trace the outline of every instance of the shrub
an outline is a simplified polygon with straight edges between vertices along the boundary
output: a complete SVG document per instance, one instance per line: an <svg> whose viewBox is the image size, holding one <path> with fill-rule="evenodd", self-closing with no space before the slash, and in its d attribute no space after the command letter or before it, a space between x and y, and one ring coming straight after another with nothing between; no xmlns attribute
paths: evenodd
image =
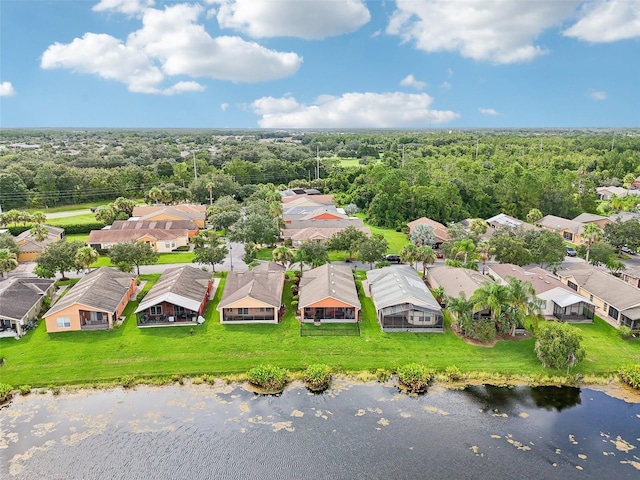
<svg viewBox="0 0 640 480"><path fill-rule="evenodd" d="M584 347L581 346L582 337L579 331L571 325L564 323L551 322L541 324L538 331L538 337L535 344L534 350L544 367L560 369L566 368L568 373L571 368L585 358L586 354Z"/></svg>
<svg viewBox="0 0 640 480"><path fill-rule="evenodd" d="M625 325L621 325L618 329L618 334L621 338L625 339L629 339L633 336L633 332L630 327L629 327Z"/></svg>
<svg viewBox="0 0 640 480"><path fill-rule="evenodd" d="M379 382L386 382L391 377L391 373L389 370L378 368L375 373L376 377Z"/></svg>
<svg viewBox="0 0 640 480"><path fill-rule="evenodd" d="M288 381L289 370L268 364L263 364L250 369L247 373L248 381L252 384L260 387L269 392L281 392Z"/></svg>
<svg viewBox="0 0 640 480"><path fill-rule="evenodd" d="M203 384L204 381L202 377L198 376L192 379L192 384L194 385L198 385Z"/></svg>
<svg viewBox="0 0 640 480"><path fill-rule="evenodd" d="M123 388L128 389L128 388L132 388L135 384L135 376L131 375L126 375L121 378L120 382Z"/></svg>
<svg viewBox="0 0 640 480"><path fill-rule="evenodd" d="M299 302L297 300L293 300L292 302L291 300L291 306L294 312L297 312L298 310L298 306Z"/></svg>
<svg viewBox="0 0 640 480"><path fill-rule="evenodd" d="M411 393L420 393L425 391L433 379L435 375L434 371L426 368L426 366L415 363L410 363L399 367L397 370L398 377L401 384L405 386Z"/></svg>
<svg viewBox="0 0 640 480"><path fill-rule="evenodd" d="M31 386L29 385L22 385L18 387L21 395L25 396L31 393Z"/></svg>
<svg viewBox="0 0 640 480"><path fill-rule="evenodd" d="M59 395L61 392L61 388L58 386L50 386L51 393L55 396Z"/></svg>
<svg viewBox="0 0 640 480"><path fill-rule="evenodd" d="M456 381L461 379L462 378L462 374L460 370L459 370L457 366L451 365L453 366L450 366L446 367L444 374L448 381Z"/></svg>
<svg viewBox="0 0 640 480"><path fill-rule="evenodd" d="M630 386L635 389L640 389L640 364L633 365L628 365L621 368L618 372L619 377L622 381Z"/></svg>
<svg viewBox="0 0 640 480"><path fill-rule="evenodd" d="M465 335L472 339L487 343L493 341L496 336L496 330L495 323L489 319L478 319L466 323L465 328Z"/></svg>
<svg viewBox="0 0 640 480"><path fill-rule="evenodd" d="M12 392L13 388L12 386L8 384L0 383L0 404L4 403L8 401L12 398Z"/></svg>
<svg viewBox="0 0 640 480"><path fill-rule="evenodd" d="M313 365L309 365L303 374L303 379L308 389L314 392L321 392L329 388L332 377L331 367L324 364L315 364Z"/></svg>

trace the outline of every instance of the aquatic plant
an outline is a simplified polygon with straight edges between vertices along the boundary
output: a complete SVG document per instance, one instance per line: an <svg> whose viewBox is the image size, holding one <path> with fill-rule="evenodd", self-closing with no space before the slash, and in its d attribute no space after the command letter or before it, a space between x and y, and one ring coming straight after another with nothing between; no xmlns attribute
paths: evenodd
<svg viewBox="0 0 640 480"><path fill-rule="evenodd" d="M248 381L252 384L262 388L268 392L281 392L288 381L289 373L287 369L282 368L268 364L262 364L250 369L247 373Z"/></svg>
<svg viewBox="0 0 640 480"><path fill-rule="evenodd" d="M445 378L449 381L454 381L459 380L462 378L462 374L458 367L454 365L453 365L446 367L444 374Z"/></svg>
<svg viewBox="0 0 640 480"><path fill-rule="evenodd" d="M303 373L303 380L305 383L307 388L313 392L321 392L329 388L332 377L331 367L324 364L315 364L307 366L307 368Z"/></svg>
<svg viewBox="0 0 640 480"><path fill-rule="evenodd" d="M392 374L390 370L380 368L376 370L375 374L378 381L382 383L386 382L390 378Z"/></svg>
<svg viewBox="0 0 640 480"><path fill-rule="evenodd" d="M135 384L135 376L131 375L126 375L122 377L120 382L123 388L127 389L128 388L132 388Z"/></svg>
<svg viewBox="0 0 640 480"><path fill-rule="evenodd" d="M12 386L8 384L0 383L0 404L4 403L8 401L12 398L12 394L13 388Z"/></svg>
<svg viewBox="0 0 640 480"><path fill-rule="evenodd" d="M640 389L640 364L632 364L620 368L618 372L619 377L622 381L630 386L635 389Z"/></svg>
<svg viewBox="0 0 640 480"><path fill-rule="evenodd" d="M435 377L435 372L422 365L415 363L410 363L398 367L396 371L398 376L399 382L411 392L414 393L420 393L424 392Z"/></svg>
<svg viewBox="0 0 640 480"><path fill-rule="evenodd" d="M22 385L18 387L21 395L25 396L31 393L31 386L29 385Z"/></svg>

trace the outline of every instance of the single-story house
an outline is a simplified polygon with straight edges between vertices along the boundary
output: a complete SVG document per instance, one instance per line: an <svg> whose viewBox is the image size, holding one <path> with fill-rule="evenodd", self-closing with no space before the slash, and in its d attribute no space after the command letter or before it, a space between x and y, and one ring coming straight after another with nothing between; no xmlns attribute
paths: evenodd
<svg viewBox="0 0 640 480"><path fill-rule="evenodd" d="M162 205L140 206L133 207L132 217L137 217L136 220L148 221L167 220L192 220L200 228L204 228L206 221L206 205L187 204L169 205Z"/></svg>
<svg viewBox="0 0 640 480"><path fill-rule="evenodd" d="M414 268L407 265L395 265L378 269L367 271L367 283L365 290L372 299L376 309L378 322L384 332L444 332L444 326L442 309Z"/></svg>
<svg viewBox="0 0 640 480"><path fill-rule="evenodd" d="M131 229L136 230L157 229L164 230L188 230L189 238L191 238L198 235L200 229L196 223L192 220L155 220L149 221L139 220L135 221L129 220L116 220L108 227L105 229L116 230L127 230Z"/></svg>
<svg viewBox="0 0 640 480"><path fill-rule="evenodd" d="M158 281L152 287L140 303L135 312L138 327L185 325L192 325L204 321L199 318L203 315L213 289L214 282L210 273L189 265L182 266L165 270Z"/></svg>
<svg viewBox="0 0 640 480"><path fill-rule="evenodd" d="M98 330L111 329L118 320L137 288L135 275L121 272L115 268L107 267L101 267L86 275L76 284L44 314L47 333L84 330Z"/></svg>
<svg viewBox="0 0 640 480"><path fill-rule="evenodd" d="M282 301L282 296L285 278L285 267L273 262L266 262L248 271L232 271L228 273L222 297L217 309L220 313L220 324L267 323L278 323L284 312Z"/></svg>
<svg viewBox="0 0 640 480"><path fill-rule="evenodd" d="M41 241L37 240L31 233L31 230L27 230L18 235L15 239L16 244L19 246L20 250L18 258L18 262L25 262L34 261L41 252L50 244L60 241L64 239L64 229L62 228L48 225L42 225L47 232L47 235L45 239Z"/></svg>
<svg viewBox="0 0 640 480"><path fill-rule="evenodd" d="M635 267L628 267L627 269L623 270L621 276L622 280L640 289L640 267Z"/></svg>
<svg viewBox="0 0 640 480"><path fill-rule="evenodd" d="M588 213L582 213L572 220L584 224L588 223L592 223L596 225L600 228L603 229L606 224L611 223L611 221L609 217Z"/></svg>
<svg viewBox="0 0 640 480"><path fill-rule="evenodd" d="M342 218L344 214L340 214L336 206L334 205L325 205L310 201L300 205L292 205L294 206L284 205L283 213L282 215L285 225L289 224L293 221L308 218L309 215L315 212L318 214L325 213L328 215L333 215L329 218L337 219Z"/></svg>
<svg viewBox="0 0 640 480"><path fill-rule="evenodd" d="M596 305L595 313L615 326L625 325L635 331L640 331L640 290L626 282L600 269L583 262L573 264L568 268L557 272L558 277L570 288Z"/></svg>
<svg viewBox="0 0 640 480"><path fill-rule="evenodd" d="M110 229L94 230L91 231L86 242L90 246L95 249L107 249L116 244L134 240L135 241L148 243L154 251L160 253L173 251L177 247L188 245L189 239L189 231L185 229L166 230L154 228L155 229L126 229L114 230Z"/></svg>
<svg viewBox="0 0 640 480"><path fill-rule="evenodd" d="M542 313L546 318L569 322L592 322L594 317L595 304L569 287L553 274L539 267L530 268L526 270L519 266L511 264L490 264L487 271L502 284L507 284L510 277L531 283L535 291L536 297L544 301Z"/></svg>
<svg viewBox="0 0 640 480"><path fill-rule="evenodd" d="M0 281L0 337L11 336L18 338L24 334L24 328L30 321L37 320L45 298L50 297L55 290L55 280L26 276L13 276Z"/></svg>
<svg viewBox="0 0 640 480"><path fill-rule="evenodd" d="M491 278L473 270L448 266L431 267L427 271L426 281L431 289L442 287L448 298L457 298L462 292L468 300L484 282L494 283ZM491 311L489 308L473 313L473 318L491 317Z"/></svg>
<svg viewBox="0 0 640 480"><path fill-rule="evenodd" d="M283 204L284 208L298 204L298 205L302 204L301 202L311 201L317 204L328 205L334 205L334 200L332 195L316 194L311 195L307 194L282 195L282 192L280 192L282 196L281 201Z"/></svg>
<svg viewBox="0 0 640 480"><path fill-rule="evenodd" d="M617 197L622 197L626 196L630 192L626 188L614 186L605 186L601 187L597 187L596 190L598 200L602 200L606 201L610 200L613 195Z"/></svg>
<svg viewBox="0 0 640 480"><path fill-rule="evenodd" d="M502 227L516 228L520 228L524 230L531 230L536 229L536 226L506 214L500 213L486 220L487 224L493 229L504 228Z"/></svg>
<svg viewBox="0 0 640 480"><path fill-rule="evenodd" d="M355 323L359 321L359 314L361 307L352 270L349 266L341 265L325 264L325 265L303 272L299 287L299 308L301 312L301 322L306 323Z"/></svg>
<svg viewBox="0 0 640 480"><path fill-rule="evenodd" d="M633 219L640 221L640 213L630 212L618 212L620 213L613 214L609 217L611 221L611 222L622 221L620 222L625 222L631 220L635 220ZM639 193L640 195L640 191L638 191Z"/></svg>
<svg viewBox="0 0 640 480"><path fill-rule="evenodd" d="M583 223L577 221L564 218L553 215L547 215L539 220L536 224L552 232L556 232L562 236L564 240L576 244L582 244L584 243L581 237L582 229L584 225Z"/></svg>
<svg viewBox="0 0 640 480"><path fill-rule="evenodd" d="M330 228L308 227L310 228L294 229L283 229L282 234L283 240L290 239L294 247L299 246L308 241L314 240L327 241L335 234L345 229L347 227L334 227ZM369 227L355 227L362 232L369 237L371 234Z"/></svg>
<svg viewBox="0 0 640 480"><path fill-rule="evenodd" d="M443 243L450 240L447 227L441 223L426 217L422 217L420 218L408 223L407 225L409 229L409 234L412 233L414 228L418 225L425 224L432 227L435 238L435 247L437 248Z"/></svg>

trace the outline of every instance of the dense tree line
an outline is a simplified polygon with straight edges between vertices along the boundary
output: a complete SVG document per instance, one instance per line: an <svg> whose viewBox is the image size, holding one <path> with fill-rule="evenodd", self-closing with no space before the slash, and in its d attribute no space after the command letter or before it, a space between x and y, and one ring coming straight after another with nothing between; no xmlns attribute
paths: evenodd
<svg viewBox="0 0 640 480"><path fill-rule="evenodd" d="M372 224L400 229L409 221L424 215L444 223L469 218L486 218L500 212L524 219L531 210L570 218L582 212L596 212L596 186L606 185L627 186L640 172L640 138L637 131L578 130L449 132L433 131L375 131L311 132L170 130L160 131L57 130L53 131L5 130L0 133L0 205L5 210L113 200L119 197L141 198L152 192L163 204L188 200L208 204L228 195L240 201L251 196L260 184L271 183L277 186L311 186L333 194L341 205L353 204L363 212ZM346 166L339 158L358 158L357 165Z"/></svg>

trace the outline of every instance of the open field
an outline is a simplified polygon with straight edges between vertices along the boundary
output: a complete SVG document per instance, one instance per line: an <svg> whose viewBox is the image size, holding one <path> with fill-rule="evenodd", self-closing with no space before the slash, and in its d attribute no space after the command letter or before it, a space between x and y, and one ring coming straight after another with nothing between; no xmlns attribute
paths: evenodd
<svg viewBox="0 0 640 480"><path fill-rule="evenodd" d="M242 373L259 363L269 363L299 371L311 363L324 363L345 371L392 369L407 362L419 362L441 371L452 364L466 372L538 377L565 373L542 368L533 351L534 338L517 341L500 341L492 348L470 345L449 331L442 333L382 333L377 323L374 307L370 299L361 296L363 311L360 337L301 337L298 323L290 309L291 294L287 284L283 300L289 309L279 325L220 325L216 306L222 294L223 279L214 299L207 308L205 324L193 327L194 335L190 334L191 327L172 327L137 329L134 312L138 302L132 301L125 311L127 318L122 326L114 330L47 334L43 323L20 340L0 339L0 350L7 361L2 368L2 382L16 385L46 386L52 384L76 384L117 380L126 375L141 377L210 374L216 375ZM626 342L617 337L615 330L597 318L594 324L576 326L582 332L588 358L572 371L580 374L609 375L626 363L640 363L640 341ZM159 275L143 275L148 290Z"/></svg>
<svg viewBox="0 0 640 480"><path fill-rule="evenodd" d="M188 263L192 263L194 256L194 252L172 252L170 253L159 253L158 260L157 264L163 264L161 265L169 264ZM105 266L113 266L108 256L102 256L90 267L95 268Z"/></svg>
<svg viewBox="0 0 640 480"><path fill-rule="evenodd" d="M67 225L72 225L90 223L95 223L96 221L95 215L92 213L86 213L88 214L76 215L69 217L58 218L52 219L48 219L46 223L55 226L63 227Z"/></svg>

